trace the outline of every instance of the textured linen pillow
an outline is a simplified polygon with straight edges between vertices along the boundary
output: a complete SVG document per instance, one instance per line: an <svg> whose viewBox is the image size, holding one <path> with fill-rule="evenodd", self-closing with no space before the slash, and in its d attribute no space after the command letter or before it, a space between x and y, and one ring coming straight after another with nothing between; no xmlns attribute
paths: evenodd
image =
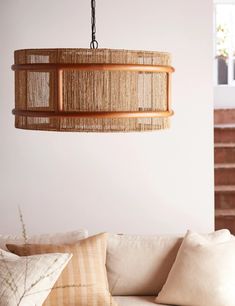
<svg viewBox="0 0 235 306"><path fill-rule="evenodd" d="M76 231L71 231L63 233L46 234L36 235L29 237L28 238L27 243L34 244L70 244L75 243L80 240L88 237L88 231L85 229L80 229ZM22 236L4 235L0 235L0 248L7 251L6 244L24 244L25 242Z"/></svg>
<svg viewBox="0 0 235 306"><path fill-rule="evenodd" d="M18 256L0 249L0 306L39 306L43 303L60 274L72 256L69 254L49 254L29 256L27 258Z"/></svg>
<svg viewBox="0 0 235 306"><path fill-rule="evenodd" d="M216 232L206 236L203 236L193 232L188 231L179 250L176 260L170 272L166 282L155 301L161 304L169 304L185 306L235 306L235 242L234 237L226 235L225 231Z"/></svg>
<svg viewBox="0 0 235 306"><path fill-rule="evenodd" d="M126 295L124 296L150 295L154 296L160 291L166 280L169 272L175 260L178 251L183 239L178 236L162 235L145 236L135 235L122 235L110 234L108 241L107 256L106 264L110 291L116 296Z"/></svg>
<svg viewBox="0 0 235 306"><path fill-rule="evenodd" d="M66 306L107 306L116 305L109 292L105 263L106 261L107 234L100 234L83 240L73 245L27 245L23 246L11 245L7 245L9 250L19 255L29 254L27 255L56 252L72 253L73 257L68 265L59 278L45 303L46 306L57 306L61 305Z"/></svg>

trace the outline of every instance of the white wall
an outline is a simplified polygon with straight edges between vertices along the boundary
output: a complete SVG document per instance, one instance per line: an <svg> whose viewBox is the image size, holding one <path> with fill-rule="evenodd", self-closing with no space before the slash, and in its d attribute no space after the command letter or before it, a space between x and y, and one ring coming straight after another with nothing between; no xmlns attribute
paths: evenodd
<svg viewBox="0 0 235 306"><path fill-rule="evenodd" d="M214 107L215 109L228 108L235 108L235 86L231 86L223 85L214 85ZM214 4L235 4L235 0L214 0ZM217 82L217 74L216 70L217 68L217 64L215 60L214 63L214 76L215 74L214 83L216 84ZM214 47L216 50L216 40L215 25L214 28Z"/></svg>
<svg viewBox="0 0 235 306"><path fill-rule="evenodd" d="M235 108L235 86L219 85L221 86L215 86L214 89L214 107L215 109L228 108Z"/></svg>
<svg viewBox="0 0 235 306"><path fill-rule="evenodd" d="M57 133L25 131L15 129L11 110L14 105L14 78L9 66L13 63L13 50L23 48L68 47L88 47L90 40L90 0L0 0L0 88L0 232L17 232L20 228L17 212L17 204L22 207L26 224L30 233L66 230L87 227L91 233L103 231L134 233L166 233L183 232L189 228L205 232L213 229L214 220L213 201L213 145L212 110L213 106L212 89L212 0L147 0L143 1L129 0L97 0L97 37L101 47L167 51L172 52L176 71L173 82L173 106L175 113L171 130L151 133L113 134Z"/></svg>

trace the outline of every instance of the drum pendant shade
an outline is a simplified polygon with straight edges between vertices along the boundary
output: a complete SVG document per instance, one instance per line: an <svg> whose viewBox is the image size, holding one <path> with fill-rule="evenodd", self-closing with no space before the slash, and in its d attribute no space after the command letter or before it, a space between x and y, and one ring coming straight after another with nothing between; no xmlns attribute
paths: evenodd
<svg viewBox="0 0 235 306"><path fill-rule="evenodd" d="M159 52L106 49L27 49L15 51L15 65L11 66L15 73L15 108L12 112L15 116L15 126L22 129L52 131L87 132L119 132L148 131L169 128L169 119L173 112L171 108L171 75L174 70L171 66L171 59L168 53Z"/></svg>

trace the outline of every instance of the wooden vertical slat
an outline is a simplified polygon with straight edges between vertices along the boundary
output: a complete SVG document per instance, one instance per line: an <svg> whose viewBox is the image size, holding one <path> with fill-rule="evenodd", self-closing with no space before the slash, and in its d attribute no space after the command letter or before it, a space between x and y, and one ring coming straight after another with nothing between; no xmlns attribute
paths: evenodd
<svg viewBox="0 0 235 306"><path fill-rule="evenodd" d="M167 111L171 111L172 95L171 89L172 75L171 73L167 73Z"/></svg>
<svg viewBox="0 0 235 306"><path fill-rule="evenodd" d="M57 104L58 102L58 111L63 111L64 107L63 102L63 71L64 70L60 69L58 70L57 71L57 78L58 94L58 99Z"/></svg>

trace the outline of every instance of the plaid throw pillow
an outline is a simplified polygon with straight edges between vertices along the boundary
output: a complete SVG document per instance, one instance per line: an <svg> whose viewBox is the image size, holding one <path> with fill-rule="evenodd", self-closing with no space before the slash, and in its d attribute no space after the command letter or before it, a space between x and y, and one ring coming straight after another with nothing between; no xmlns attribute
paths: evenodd
<svg viewBox="0 0 235 306"><path fill-rule="evenodd" d="M110 293L109 293L107 277L105 264L106 260L107 234L105 233L84 239L73 245L35 245L31 244L23 245L7 245L7 248L12 252L18 255L23 256L36 254L53 253L69 253L73 254L72 259L62 273L52 290L43 306L117 306Z"/></svg>

